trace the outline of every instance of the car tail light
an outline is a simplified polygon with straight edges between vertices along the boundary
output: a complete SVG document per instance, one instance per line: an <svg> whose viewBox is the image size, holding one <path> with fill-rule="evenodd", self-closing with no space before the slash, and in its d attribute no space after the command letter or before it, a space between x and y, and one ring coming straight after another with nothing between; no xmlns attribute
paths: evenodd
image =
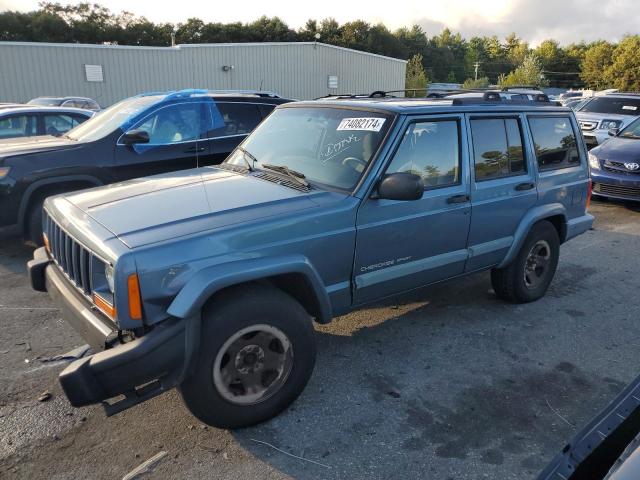
<svg viewBox="0 0 640 480"><path fill-rule="evenodd" d="M593 185L591 180L589 180L588 183L587 189L586 208L584 209L589 209L591 201Z"/></svg>
<svg viewBox="0 0 640 480"><path fill-rule="evenodd" d="M96 307L102 311L106 315L113 320L115 320L116 314L116 310L114 306L108 301L97 293L93 293L93 300Z"/></svg>
<svg viewBox="0 0 640 480"><path fill-rule="evenodd" d="M131 274L128 278L127 285L128 283L128 291L129 313L131 319L138 320L142 320L142 309L140 291L138 278L136 274Z"/></svg>

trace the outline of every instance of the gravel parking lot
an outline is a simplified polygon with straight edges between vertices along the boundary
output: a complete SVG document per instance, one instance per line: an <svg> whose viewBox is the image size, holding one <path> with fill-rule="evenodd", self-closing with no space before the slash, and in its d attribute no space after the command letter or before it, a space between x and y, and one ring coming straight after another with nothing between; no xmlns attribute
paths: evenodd
<svg viewBox="0 0 640 480"><path fill-rule="evenodd" d="M577 431L640 371L640 341L638 289L640 282L640 208L609 202L594 204L591 209L597 218L595 229L562 247L560 267L548 295L537 303L521 306L502 303L493 296L486 273L428 288L338 319L331 325L318 328L319 354L314 376L302 396L286 413L258 427L232 432L206 427L191 417L174 391L108 419L99 407L71 409L56 380L65 361L42 361L66 352L84 343L62 319L47 295L31 291L24 266L32 251L15 239L0 239L0 478L120 478L146 460L163 451L168 454L157 463L149 478L434 478L445 479L506 478L533 478ZM38 400L45 391L51 398Z"/></svg>

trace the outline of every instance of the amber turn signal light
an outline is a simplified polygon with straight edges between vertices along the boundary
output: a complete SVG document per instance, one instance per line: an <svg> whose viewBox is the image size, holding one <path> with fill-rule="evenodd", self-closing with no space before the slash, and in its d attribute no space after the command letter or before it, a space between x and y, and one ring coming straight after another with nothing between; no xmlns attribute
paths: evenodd
<svg viewBox="0 0 640 480"><path fill-rule="evenodd" d="M93 293L93 300L96 307L102 311L106 315L113 320L115 320L116 314L116 310L114 306L101 296L97 293Z"/></svg>
<svg viewBox="0 0 640 480"><path fill-rule="evenodd" d="M142 320L142 309L140 291L139 285L138 278L136 274L131 274L128 278L127 285L128 283L128 290L129 312L130 318L136 320Z"/></svg>
<svg viewBox="0 0 640 480"><path fill-rule="evenodd" d="M48 253L51 253L51 251L48 237L46 233L43 233L43 242L46 249Z"/></svg>

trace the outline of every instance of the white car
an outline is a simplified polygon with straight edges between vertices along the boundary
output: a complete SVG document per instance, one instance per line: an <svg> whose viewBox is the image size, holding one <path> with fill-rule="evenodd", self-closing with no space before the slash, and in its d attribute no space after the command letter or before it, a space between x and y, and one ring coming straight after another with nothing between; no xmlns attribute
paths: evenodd
<svg viewBox="0 0 640 480"><path fill-rule="evenodd" d="M0 141L10 139L47 135L60 136L93 116L95 112L83 109L60 107L42 107L30 105L19 105L0 109Z"/></svg>

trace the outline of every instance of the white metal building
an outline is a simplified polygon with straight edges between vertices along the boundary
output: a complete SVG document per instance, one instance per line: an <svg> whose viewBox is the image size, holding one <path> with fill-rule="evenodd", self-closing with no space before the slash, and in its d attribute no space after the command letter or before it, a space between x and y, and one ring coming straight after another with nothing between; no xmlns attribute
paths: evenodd
<svg viewBox="0 0 640 480"><path fill-rule="evenodd" d="M313 42L214 44L180 45L173 47L144 47L104 45L0 42L0 102L24 102L38 96L84 96L94 98L103 106L108 106L123 98L143 92L173 90L188 88L260 90L273 91L290 98L309 99L329 94L344 93L366 93L378 90L396 90L404 88L406 61L359 51Z"/></svg>

